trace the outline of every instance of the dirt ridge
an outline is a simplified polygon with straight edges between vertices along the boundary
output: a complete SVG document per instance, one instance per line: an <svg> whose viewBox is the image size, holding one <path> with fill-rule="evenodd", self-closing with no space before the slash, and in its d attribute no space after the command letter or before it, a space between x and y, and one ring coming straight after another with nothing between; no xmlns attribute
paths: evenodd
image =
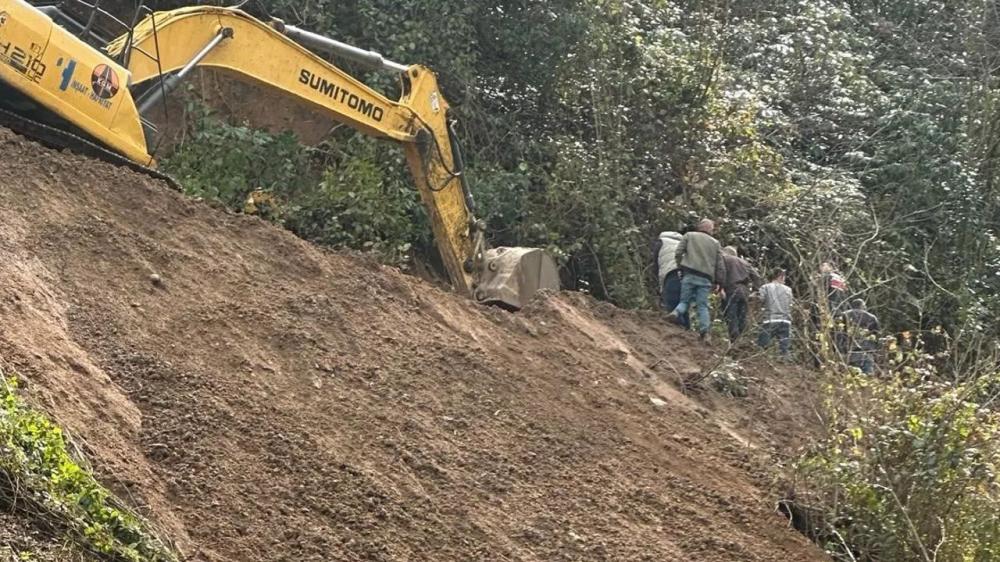
<svg viewBox="0 0 1000 562"><path fill-rule="evenodd" d="M28 396L81 440L104 481L167 531L188 559L212 561L347 560L690 560L705 561L826 560L773 511L773 497L761 485L758 451L794 441L809 411L788 406L811 388L808 374L788 368L779 373L757 359L750 367L761 384L745 402L679 393L675 381L714 362L714 352L649 313L629 313L576 294L548 295L517 315L483 307L360 257L324 251L255 218L232 215L173 193L146 176L64 152L54 152L0 129L0 319L0 356L26 379Z"/></svg>

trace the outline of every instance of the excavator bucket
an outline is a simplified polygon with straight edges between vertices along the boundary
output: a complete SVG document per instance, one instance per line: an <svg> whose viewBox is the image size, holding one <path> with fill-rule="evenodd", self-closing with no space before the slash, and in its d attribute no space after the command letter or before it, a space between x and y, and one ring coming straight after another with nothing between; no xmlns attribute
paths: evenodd
<svg viewBox="0 0 1000 562"><path fill-rule="evenodd" d="M485 254L485 271L476 293L477 300L482 303L496 305L515 310L523 308L539 290L547 289L557 291L560 287L558 272L555 262L547 253L537 248L511 247L503 247L488 250Z"/></svg>

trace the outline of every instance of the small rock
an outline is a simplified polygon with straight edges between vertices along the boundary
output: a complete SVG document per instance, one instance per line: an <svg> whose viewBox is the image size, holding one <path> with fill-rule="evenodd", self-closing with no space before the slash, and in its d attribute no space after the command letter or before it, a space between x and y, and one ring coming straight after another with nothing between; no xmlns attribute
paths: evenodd
<svg viewBox="0 0 1000 562"><path fill-rule="evenodd" d="M160 275L155 273L151 273L149 277L150 282L155 286L159 287L163 287L163 281Z"/></svg>
<svg viewBox="0 0 1000 562"><path fill-rule="evenodd" d="M665 407L667 404L667 402L661 399L656 397L650 396L649 398L652 404L658 407Z"/></svg>
<svg viewBox="0 0 1000 562"><path fill-rule="evenodd" d="M671 439L675 440L675 441L687 444L691 444L694 442L690 437L684 436L676 433L671 435Z"/></svg>

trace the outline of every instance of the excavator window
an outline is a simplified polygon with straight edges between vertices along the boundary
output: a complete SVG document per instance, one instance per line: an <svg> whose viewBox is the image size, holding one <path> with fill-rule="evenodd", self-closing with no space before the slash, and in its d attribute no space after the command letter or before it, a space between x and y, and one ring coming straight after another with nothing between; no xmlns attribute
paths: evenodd
<svg viewBox="0 0 1000 562"><path fill-rule="evenodd" d="M142 16L151 12L143 1L139 2L133 13L130 24L101 7L102 0L95 0L91 3L84 0L64 0L59 2L29 2L36 8L47 15L58 25L68 30L87 43L96 48L102 48L107 45L110 39L124 33L130 34L135 24ZM119 63L126 64L130 52L126 49L119 58Z"/></svg>

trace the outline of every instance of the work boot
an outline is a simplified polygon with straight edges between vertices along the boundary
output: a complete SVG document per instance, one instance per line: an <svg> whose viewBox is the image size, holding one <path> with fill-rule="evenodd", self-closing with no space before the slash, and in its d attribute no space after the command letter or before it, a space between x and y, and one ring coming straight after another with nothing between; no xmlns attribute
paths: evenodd
<svg viewBox="0 0 1000 562"><path fill-rule="evenodd" d="M703 342L707 344L711 344L711 337L710 333L706 331L707 332L700 332L699 335L699 339Z"/></svg>
<svg viewBox="0 0 1000 562"><path fill-rule="evenodd" d="M681 321L680 316L676 311L677 310L673 310L667 313L665 317L667 321L676 325L682 325Z"/></svg>

